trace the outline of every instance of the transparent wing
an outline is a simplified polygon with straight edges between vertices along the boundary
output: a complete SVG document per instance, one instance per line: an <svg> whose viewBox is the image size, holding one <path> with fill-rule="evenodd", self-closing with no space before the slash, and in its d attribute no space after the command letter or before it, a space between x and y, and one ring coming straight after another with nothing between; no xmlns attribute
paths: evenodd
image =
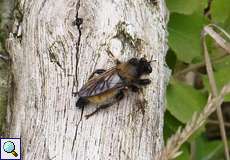
<svg viewBox="0 0 230 160"><path fill-rule="evenodd" d="M80 97L85 97L94 96L102 93L110 89L115 89L124 87L124 85L121 78L120 77L117 73L116 70L116 68L113 68L91 79L80 89L79 94Z"/></svg>

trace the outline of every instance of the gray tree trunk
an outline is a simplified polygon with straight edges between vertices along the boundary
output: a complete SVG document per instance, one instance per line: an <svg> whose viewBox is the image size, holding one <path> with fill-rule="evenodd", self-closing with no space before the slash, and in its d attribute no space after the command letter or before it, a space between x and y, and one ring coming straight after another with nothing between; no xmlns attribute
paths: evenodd
<svg viewBox="0 0 230 160"><path fill-rule="evenodd" d="M14 35L12 33L7 42L7 47L12 60L13 84L13 90L11 100L8 109L7 123L10 137L22 137L23 147L23 156L25 160L99 160L150 160L157 159L163 146L163 121L165 82L166 78L164 64L167 47L166 41L166 12L164 0L117 0L81 0L21 0L18 7L22 15ZM73 97L72 92L78 91L87 80L91 72L98 68L108 68L114 65L108 50L124 62L131 57L139 57L146 56L149 60L152 56L156 61L152 63L153 71L150 77L153 83L144 89L144 97L147 102L144 110L139 110L137 105L138 95L130 92L120 103L100 112L87 120L83 116L95 110L95 106L88 106L83 111L75 108L76 97ZM83 18L82 26L72 24L77 18Z"/></svg>

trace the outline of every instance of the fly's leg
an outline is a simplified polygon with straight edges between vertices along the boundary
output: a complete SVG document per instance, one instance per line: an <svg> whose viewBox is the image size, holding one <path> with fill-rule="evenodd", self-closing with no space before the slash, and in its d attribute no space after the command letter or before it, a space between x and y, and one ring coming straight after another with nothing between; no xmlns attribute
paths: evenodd
<svg viewBox="0 0 230 160"><path fill-rule="evenodd" d="M113 105L113 103L107 103L109 104L102 105L98 107L95 111L89 114L85 115L86 119L87 119L102 109L105 109Z"/></svg>
<svg viewBox="0 0 230 160"><path fill-rule="evenodd" d="M130 86L129 84L129 88L131 88L131 91L136 92L137 92L139 96L138 97L136 104L137 104L138 108L136 112L138 112L140 109L142 113L144 116L145 110L145 106L147 102L144 97L143 90L144 89L140 86L145 86L151 83L151 80L149 79L135 79L137 80L133 80L131 84Z"/></svg>
<svg viewBox="0 0 230 160"><path fill-rule="evenodd" d="M80 97L76 103L76 107L81 108L82 108L90 102L86 99L81 97Z"/></svg>
<svg viewBox="0 0 230 160"><path fill-rule="evenodd" d="M143 86L145 86L151 83L151 80L149 79L136 79L135 81L134 79L132 83L135 84Z"/></svg>
<svg viewBox="0 0 230 160"><path fill-rule="evenodd" d="M123 99L125 95L123 90L120 90L118 94L115 96L117 97L115 97L117 102Z"/></svg>
<svg viewBox="0 0 230 160"><path fill-rule="evenodd" d="M145 86L151 83L151 80L149 79L135 79L137 80L133 80L131 84L128 86L131 90L133 92L140 92L141 86Z"/></svg>
<svg viewBox="0 0 230 160"><path fill-rule="evenodd" d="M129 89L130 88L132 92L139 92L140 89L141 88L136 85L132 84L133 85L129 85Z"/></svg>
<svg viewBox="0 0 230 160"><path fill-rule="evenodd" d="M124 98L124 93L121 89L119 92L115 97L115 101L110 103L105 104L100 106L93 112L85 116L86 118L87 119L99 111L103 109L105 109L113 105L114 103L119 101Z"/></svg>
<svg viewBox="0 0 230 160"><path fill-rule="evenodd" d="M141 111L144 116L145 111L145 107L147 103L146 98L145 100L143 90L141 87L138 91L138 95L139 95L137 100L136 103L138 107L138 110L137 111L141 110Z"/></svg>
<svg viewBox="0 0 230 160"><path fill-rule="evenodd" d="M96 70L90 75L89 79L93 78L95 74L101 74L107 70L104 69L98 69Z"/></svg>

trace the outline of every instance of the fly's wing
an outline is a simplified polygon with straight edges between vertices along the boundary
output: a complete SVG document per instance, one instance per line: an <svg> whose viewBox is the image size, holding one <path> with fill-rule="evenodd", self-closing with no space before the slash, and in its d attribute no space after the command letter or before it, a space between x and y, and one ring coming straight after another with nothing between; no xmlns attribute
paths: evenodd
<svg viewBox="0 0 230 160"><path fill-rule="evenodd" d="M120 77L117 73L116 68L113 68L103 73L96 77L91 79L80 89L79 94L80 97L85 97L94 96L104 92L110 89L113 89L120 88L124 87L123 83Z"/></svg>

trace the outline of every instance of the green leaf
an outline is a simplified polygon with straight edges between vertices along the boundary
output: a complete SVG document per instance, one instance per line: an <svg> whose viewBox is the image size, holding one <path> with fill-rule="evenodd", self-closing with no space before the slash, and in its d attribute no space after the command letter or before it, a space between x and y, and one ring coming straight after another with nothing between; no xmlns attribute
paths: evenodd
<svg viewBox="0 0 230 160"><path fill-rule="evenodd" d="M168 138L176 132L179 126L184 126L184 124L183 124L170 114L170 112L166 111L164 115L164 130L163 128L164 134L164 141L167 141Z"/></svg>
<svg viewBox="0 0 230 160"><path fill-rule="evenodd" d="M173 73L176 63L177 59L175 53L171 50L169 49L166 56L166 62L168 66L172 71Z"/></svg>
<svg viewBox="0 0 230 160"><path fill-rule="evenodd" d="M228 0L213 0L211 7L211 12L212 18L214 21L215 22L224 23L226 19L227 19L230 14L230 1Z"/></svg>
<svg viewBox="0 0 230 160"><path fill-rule="evenodd" d="M223 25L219 25L228 33L230 33L230 14L229 14L224 24Z"/></svg>
<svg viewBox="0 0 230 160"><path fill-rule="evenodd" d="M206 103L206 99L207 99L205 95L199 91L194 89L193 87L186 85L176 81L173 81L172 84L171 84L168 86L166 95L167 97L167 108L170 113L179 120L184 123L191 119L194 112L199 112L204 107Z"/></svg>
<svg viewBox="0 0 230 160"><path fill-rule="evenodd" d="M201 0L185 0L187 1L183 0L166 0L166 2L167 6L170 11L171 12L175 12L185 14L192 14L195 10L199 4L199 1Z"/></svg>
<svg viewBox="0 0 230 160"><path fill-rule="evenodd" d="M230 56L226 57L220 61L220 62L215 64L214 66L214 70L217 71L225 70L226 68L230 68ZM230 72L230 69L229 70Z"/></svg>
<svg viewBox="0 0 230 160"><path fill-rule="evenodd" d="M180 151L183 153L181 155L174 159L175 160L189 160L190 159L189 150L187 146L188 145L183 144L185 145L182 145L181 149L180 147Z"/></svg>
<svg viewBox="0 0 230 160"><path fill-rule="evenodd" d="M209 141L204 138L204 136L200 136L199 138L198 136L195 142L196 144L196 148L195 155L196 155L195 159L200 160L221 160L222 158L224 149L223 142L219 140L213 141Z"/></svg>
<svg viewBox="0 0 230 160"><path fill-rule="evenodd" d="M224 85L230 82L230 68L222 68L222 69L215 72L214 71L214 75L217 87L219 92L220 92L220 91ZM203 78L205 87L209 92L211 92L209 83L208 78L208 77L206 74ZM230 94L229 94L225 96L225 101L230 101Z"/></svg>
<svg viewBox="0 0 230 160"><path fill-rule="evenodd" d="M201 59L202 55L201 54L201 40L200 35L204 24L204 20L202 16L200 14L196 13L192 15L186 16L188 15L182 15L174 13L170 15L170 20L168 25L169 35L169 44L171 48L176 54L178 59L184 62L188 62L189 63L195 58Z"/></svg>

